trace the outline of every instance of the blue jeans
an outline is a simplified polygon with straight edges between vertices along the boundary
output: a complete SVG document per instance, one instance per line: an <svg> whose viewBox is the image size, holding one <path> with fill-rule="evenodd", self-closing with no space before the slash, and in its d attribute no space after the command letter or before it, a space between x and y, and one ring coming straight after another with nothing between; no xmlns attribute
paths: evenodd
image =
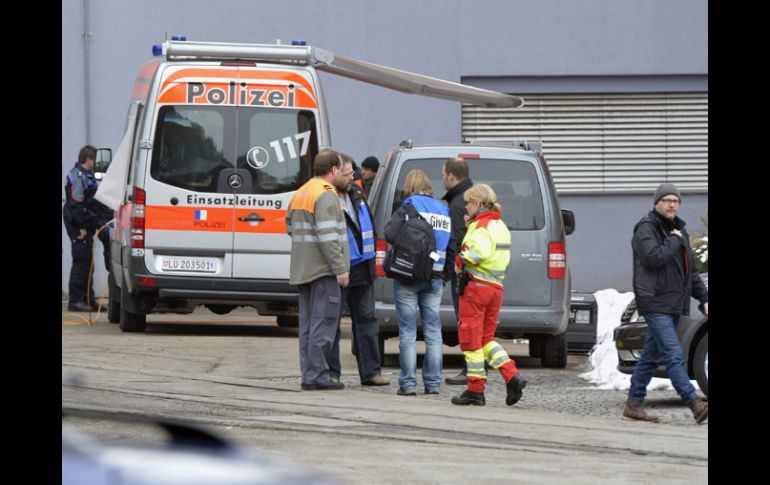
<svg viewBox="0 0 770 485"><path fill-rule="evenodd" d="M444 283L438 278L434 278L427 282L423 282L408 284L394 280L393 288L396 304L396 311L399 324L399 360L400 366L399 385L402 390L416 390L416 337L418 308L422 323L423 334L426 347L422 372L424 387L428 389L438 389L441 383L443 360L441 321L439 312Z"/></svg>
<svg viewBox="0 0 770 485"><path fill-rule="evenodd" d="M677 334L677 326L680 319L680 315L671 315L656 313L649 313L644 315L648 328L647 334L641 357L634 369L631 379L631 385L629 391L629 398L640 405L646 397L646 388L653 376L654 372L661 363L665 364L668 378L686 405L698 398L697 393L688 376L684 366L683 353Z"/></svg>

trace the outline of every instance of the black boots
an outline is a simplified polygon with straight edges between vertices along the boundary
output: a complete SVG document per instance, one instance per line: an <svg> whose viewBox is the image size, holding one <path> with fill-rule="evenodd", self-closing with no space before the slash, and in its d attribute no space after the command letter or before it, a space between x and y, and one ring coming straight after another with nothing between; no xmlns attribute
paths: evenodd
<svg viewBox="0 0 770 485"><path fill-rule="evenodd" d="M522 396L522 391L526 386L527 382L520 374L516 374L506 385L507 391L506 404L510 406L515 404Z"/></svg>
<svg viewBox="0 0 770 485"><path fill-rule="evenodd" d="M450 385L467 385L467 368L463 368L463 370L455 376L445 378L445 382Z"/></svg>
<svg viewBox="0 0 770 485"><path fill-rule="evenodd" d="M485 406L485 398L483 393L477 393L466 390L461 395L452 397L451 402L456 405L470 405Z"/></svg>

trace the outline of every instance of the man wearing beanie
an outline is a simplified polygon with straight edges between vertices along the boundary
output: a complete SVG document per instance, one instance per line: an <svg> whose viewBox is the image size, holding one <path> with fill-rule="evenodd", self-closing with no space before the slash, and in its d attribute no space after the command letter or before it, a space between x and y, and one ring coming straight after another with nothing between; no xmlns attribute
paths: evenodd
<svg viewBox="0 0 770 485"><path fill-rule="evenodd" d="M641 406L646 396L646 388L659 364L665 364L668 377L681 398L689 407L697 424L703 422L708 417L708 403L699 397L684 368L683 352L677 334L677 326L681 315L688 315L691 295L701 302L703 313L708 316L708 291L701 279L696 267L684 221L677 216L681 201L681 193L675 185L666 183L660 185L655 192L653 209L635 225L632 241L633 255L633 285L638 313L643 316L648 326L648 330L641 357L634 369L631 379L631 384L623 414L623 419L658 422L660 418L648 414Z"/></svg>
<svg viewBox="0 0 770 485"><path fill-rule="evenodd" d="M370 193L373 182L379 167L379 162L377 158L373 156L369 156L364 159L361 165L361 176L363 183L363 190L366 196L368 197Z"/></svg>

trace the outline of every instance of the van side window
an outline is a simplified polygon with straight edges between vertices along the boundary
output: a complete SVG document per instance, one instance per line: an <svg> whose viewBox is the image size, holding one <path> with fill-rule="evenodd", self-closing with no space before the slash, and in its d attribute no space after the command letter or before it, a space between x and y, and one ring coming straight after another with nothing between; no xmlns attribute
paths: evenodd
<svg viewBox="0 0 770 485"><path fill-rule="evenodd" d="M531 162L512 160L486 159L469 160L470 177L474 183L487 183L495 191L502 208L502 218L510 230L539 230L545 226L545 217L543 198L535 169ZM429 177L433 186L436 198L442 198L446 192L442 181L441 170L445 159L412 159L405 161L401 168L397 185L397 192L402 190L406 175L410 170L418 168L423 170Z"/></svg>
<svg viewBox="0 0 770 485"><path fill-rule="evenodd" d="M232 109L228 111L223 108L209 107L163 106L159 111L151 168L151 176L155 179L173 186L200 192L216 192L218 173L224 168L233 167L225 152L225 134L228 123L234 126L233 121L226 118L235 116Z"/></svg>

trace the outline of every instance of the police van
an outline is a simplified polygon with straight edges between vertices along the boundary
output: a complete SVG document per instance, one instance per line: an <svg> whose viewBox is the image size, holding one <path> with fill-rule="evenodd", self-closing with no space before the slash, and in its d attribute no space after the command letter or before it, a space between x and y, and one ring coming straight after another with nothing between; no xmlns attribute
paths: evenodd
<svg viewBox="0 0 770 485"><path fill-rule="evenodd" d="M116 211L115 228L112 234L108 318L126 332L144 332L147 314L155 312L189 313L200 304L221 315L239 306L254 306L262 315L277 315L279 325L297 321L297 290L289 282L290 241L284 223L286 209L295 191L313 176L313 159L320 150L331 145L330 129L317 69L401 91L486 106L521 106L521 98L418 75L343 57L300 41L287 45L192 42L173 38L154 48L155 57L141 67L133 89L124 137L95 197Z"/></svg>

